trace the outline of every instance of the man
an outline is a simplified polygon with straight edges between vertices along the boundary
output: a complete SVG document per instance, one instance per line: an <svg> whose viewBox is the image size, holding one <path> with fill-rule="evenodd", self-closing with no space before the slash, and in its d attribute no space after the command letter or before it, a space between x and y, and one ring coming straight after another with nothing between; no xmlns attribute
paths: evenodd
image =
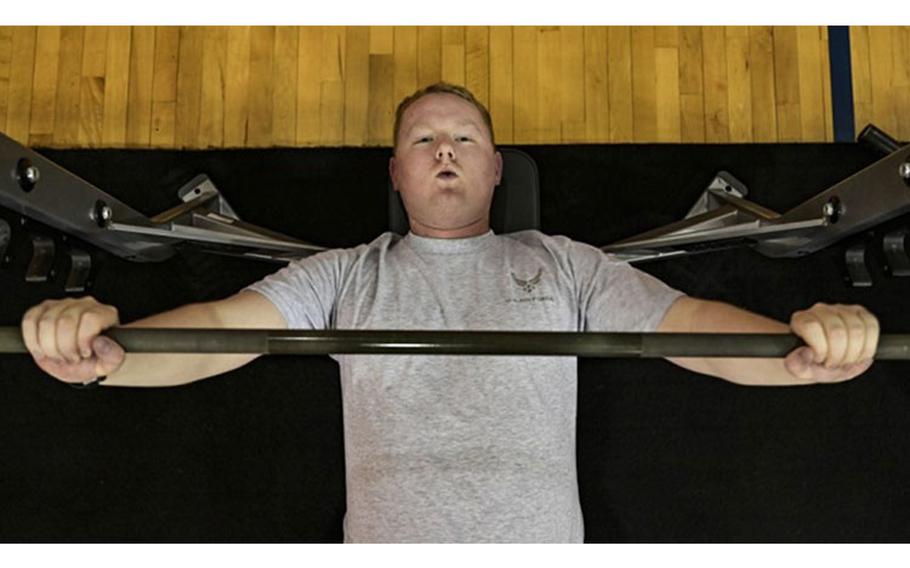
<svg viewBox="0 0 910 568"><path fill-rule="evenodd" d="M590 246L533 231L497 236L489 228L489 205L502 173L502 158L495 148L489 112L465 89L439 83L413 94L399 105L389 173L409 215L411 232L403 238L388 232L367 245L322 253L298 261L225 300L189 305L129 324L140 327L478 329L589 331L737 332L797 333L807 344L782 359L676 359L672 362L689 369L746 385L787 385L848 380L870 367L880 333L875 317L861 307L816 305L793 314L789 326L725 304L691 298ZM576 359L567 357L371 356L338 356L342 381L348 505L344 533L348 541L582 541L583 529L575 466ZM172 355L128 354L98 333L119 323L116 309L84 298L45 302L26 312L22 324L24 340L40 368L61 380L81 383L106 374L105 385L158 386L181 384L229 371L256 358L251 355Z"/></svg>

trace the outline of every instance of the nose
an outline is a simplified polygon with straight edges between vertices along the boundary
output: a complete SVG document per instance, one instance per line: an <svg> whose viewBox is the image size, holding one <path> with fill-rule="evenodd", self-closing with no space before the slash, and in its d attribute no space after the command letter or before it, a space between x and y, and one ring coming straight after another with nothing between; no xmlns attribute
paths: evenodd
<svg viewBox="0 0 910 568"><path fill-rule="evenodd" d="M449 160L455 160L456 156L455 157L454 147L447 139L442 139L437 147L436 154L436 158L439 160L443 160L447 158Z"/></svg>

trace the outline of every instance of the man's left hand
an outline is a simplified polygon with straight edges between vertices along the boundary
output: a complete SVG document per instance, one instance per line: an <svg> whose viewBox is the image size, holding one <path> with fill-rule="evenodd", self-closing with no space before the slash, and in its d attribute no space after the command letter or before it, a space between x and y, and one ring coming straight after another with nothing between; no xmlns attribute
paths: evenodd
<svg viewBox="0 0 910 568"><path fill-rule="evenodd" d="M784 362L787 371L796 377L821 382L837 382L849 380L863 373L872 365L879 338L879 324L877 318L862 306L852 305L831 305L818 303L808 309L795 312L790 321L791 330L805 342L806 346L795 349L786 358Z"/></svg>

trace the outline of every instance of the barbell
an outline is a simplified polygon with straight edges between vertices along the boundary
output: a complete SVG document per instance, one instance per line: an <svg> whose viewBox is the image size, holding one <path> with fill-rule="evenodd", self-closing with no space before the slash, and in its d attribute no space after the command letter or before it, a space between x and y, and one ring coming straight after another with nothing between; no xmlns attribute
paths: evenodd
<svg viewBox="0 0 910 568"><path fill-rule="evenodd" d="M216 329L184 328L137 328L117 327L106 330L103 334L120 344L127 352L160 353L227 353L303 355L352 354L425 355L568 356L614 358L713 357L781 358L805 343L795 335L783 334L670 333L556 332L530 331L354 330ZM877 360L910 360L910 334L888 334L880 337L875 356ZM19 327L0 327L0 353L28 353Z"/></svg>

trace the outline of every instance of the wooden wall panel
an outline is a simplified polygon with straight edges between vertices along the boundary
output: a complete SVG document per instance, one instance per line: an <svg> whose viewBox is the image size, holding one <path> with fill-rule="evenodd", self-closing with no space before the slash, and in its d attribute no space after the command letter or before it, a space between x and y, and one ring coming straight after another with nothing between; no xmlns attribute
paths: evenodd
<svg viewBox="0 0 910 568"><path fill-rule="evenodd" d="M13 39L14 28L10 27L0 27L0 127L5 127L7 115L9 96L9 88L11 68Z"/></svg>
<svg viewBox="0 0 910 568"><path fill-rule="evenodd" d="M680 46L679 59L680 81L679 86L680 92L681 136L682 142L691 143L705 142L705 118L704 93L705 89L703 67L702 30L698 27L683 27L680 31Z"/></svg>
<svg viewBox="0 0 910 568"><path fill-rule="evenodd" d="M32 146L72 147L201 148L297 146L389 146L397 103L418 88L442 80L466 85L491 111L499 144L738 142L821 142L834 140L827 27L561 27L557 26L513 27L51 27L0 27L0 130ZM857 131L871 121L898 139L910 139L910 114L901 111L910 103L910 27L851 27L854 110Z"/></svg>

